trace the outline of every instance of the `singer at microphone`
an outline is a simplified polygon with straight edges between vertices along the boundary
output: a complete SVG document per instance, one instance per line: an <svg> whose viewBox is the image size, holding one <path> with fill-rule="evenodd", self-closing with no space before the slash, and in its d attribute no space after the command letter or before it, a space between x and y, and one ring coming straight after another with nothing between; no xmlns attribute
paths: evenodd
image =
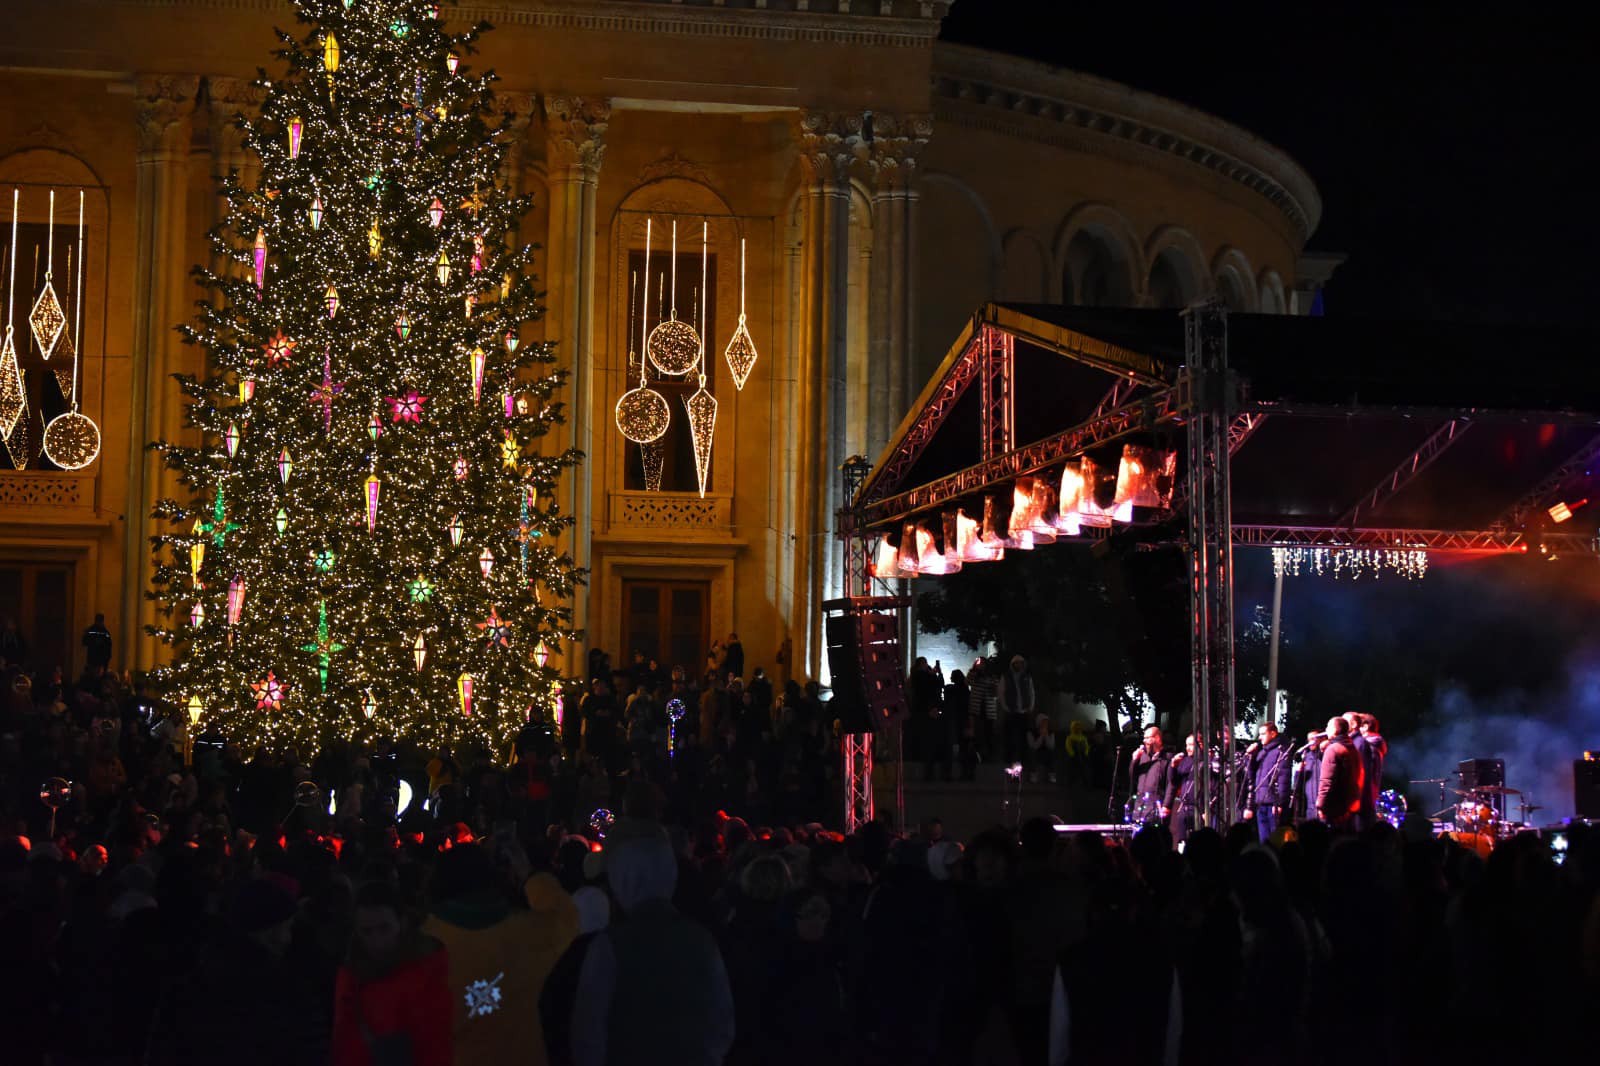
<svg viewBox="0 0 1600 1066"><path fill-rule="evenodd" d="M1258 741L1246 749L1246 801L1245 819L1256 821L1259 841L1268 842L1276 828L1284 821L1292 798L1292 780L1288 769L1294 757L1288 742L1280 736L1275 724L1267 720L1258 726Z"/></svg>
<svg viewBox="0 0 1600 1066"><path fill-rule="evenodd" d="M1134 800L1146 795L1153 797L1158 805L1165 797L1167 789L1168 758L1162 751L1163 743L1160 727L1153 725L1144 729L1143 744L1135 751L1130 764L1130 796Z"/></svg>

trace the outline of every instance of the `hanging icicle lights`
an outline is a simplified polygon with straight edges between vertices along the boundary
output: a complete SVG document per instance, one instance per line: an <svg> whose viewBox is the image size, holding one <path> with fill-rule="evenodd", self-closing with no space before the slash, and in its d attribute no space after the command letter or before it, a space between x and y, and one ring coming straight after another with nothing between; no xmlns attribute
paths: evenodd
<svg viewBox="0 0 1600 1066"><path fill-rule="evenodd" d="M1274 547L1272 551L1275 575L1291 576L1314 575L1357 580L1367 576L1377 579L1387 570L1410 580L1424 578L1428 568L1428 553L1420 548L1402 545L1393 547Z"/></svg>

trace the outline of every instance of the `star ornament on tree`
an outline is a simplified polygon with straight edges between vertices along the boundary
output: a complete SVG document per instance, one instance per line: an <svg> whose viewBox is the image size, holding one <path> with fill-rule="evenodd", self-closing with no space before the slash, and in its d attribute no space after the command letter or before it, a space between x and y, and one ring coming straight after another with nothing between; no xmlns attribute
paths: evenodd
<svg viewBox="0 0 1600 1066"><path fill-rule="evenodd" d="M491 613L485 621L477 624L477 628L484 632L490 648L496 647L509 648L510 644L511 630L510 625L500 618L495 607L491 607Z"/></svg>
<svg viewBox="0 0 1600 1066"><path fill-rule="evenodd" d="M218 546L223 546L227 533L239 531L240 525L226 521L226 506L224 494L219 483L213 507L213 521L200 526L203 531L211 534L213 543Z"/></svg>
<svg viewBox="0 0 1600 1066"><path fill-rule="evenodd" d="M333 399L344 391L347 382L334 382L331 377L331 354L325 349L324 367L322 381L310 394L310 402L322 407L324 430L325 435L331 432L331 419Z"/></svg>
<svg viewBox="0 0 1600 1066"><path fill-rule="evenodd" d="M283 701L286 697L288 686L284 681L276 678L274 673L270 668L266 677L260 682L251 683L252 694L256 697L256 710L281 710Z"/></svg>
<svg viewBox="0 0 1600 1066"><path fill-rule="evenodd" d="M317 656L322 691L326 693L331 656L343 650L344 646L332 640L329 628L325 600L319 605L319 619L316 641L301 646L301 650L312 653Z"/></svg>
<svg viewBox="0 0 1600 1066"><path fill-rule="evenodd" d="M280 328L268 341L262 348L267 357L268 365L273 368L287 365L290 361L294 351L297 346L297 342L285 336Z"/></svg>
<svg viewBox="0 0 1600 1066"><path fill-rule="evenodd" d="M393 423L409 422L420 423L422 406L429 398L421 395L413 388L399 396L386 398L386 402L390 405Z"/></svg>

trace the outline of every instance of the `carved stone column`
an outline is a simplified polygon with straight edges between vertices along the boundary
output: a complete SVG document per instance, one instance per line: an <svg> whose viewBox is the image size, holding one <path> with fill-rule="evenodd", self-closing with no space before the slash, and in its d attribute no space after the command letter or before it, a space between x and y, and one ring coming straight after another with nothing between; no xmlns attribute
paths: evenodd
<svg viewBox="0 0 1600 1066"><path fill-rule="evenodd" d="M564 355L560 362L569 371L566 446L582 451L586 457L562 489L562 507L576 520L571 532L571 554L577 567L590 568L593 509L605 501L593 501L593 408L594 404L593 301L597 230L596 193L610 111L609 100L557 95L544 98L549 190L548 289L545 336L557 342ZM582 591L574 597L574 627L588 628L588 593ZM569 674L583 670L586 650L574 645L567 650Z"/></svg>
<svg viewBox="0 0 1600 1066"><path fill-rule="evenodd" d="M839 570L833 537L834 511L840 503L840 475L848 408L847 403L850 170L860 143L862 115L807 111L800 116L797 133L802 169L807 184L801 270L801 317L798 398L801 458L796 530L803 549L796 554L796 618L804 625L806 673L821 676L821 605L830 583L827 577Z"/></svg>
<svg viewBox="0 0 1600 1066"><path fill-rule="evenodd" d="M932 132L932 117L925 114L904 116L874 113L869 159L874 175L874 230L870 308L868 457L878 456L904 415L917 385L911 381L914 334L914 251L917 157Z"/></svg>
<svg viewBox="0 0 1600 1066"><path fill-rule="evenodd" d="M149 440L178 433L182 410L181 399L168 377L181 345L174 328L183 318L188 257L185 214L192 121L199 79L191 75L143 75L136 78L135 95L138 142L136 161L135 264L131 390L131 433L125 539L125 577L127 593L123 617L124 646L129 648L129 665L145 669L156 663L156 640L143 634L143 626L155 622L155 606L143 598L151 583L152 562L148 539L156 530L150 511L155 499L176 489L157 456L144 449Z"/></svg>
<svg viewBox="0 0 1600 1066"><path fill-rule="evenodd" d="M207 79L208 110L207 114L210 149L210 171L216 193L212 225L220 224L228 218L229 205L221 190L221 183L231 173L237 173L241 186L253 190L259 181L260 171L259 156L244 147L244 131L236 124L240 115L253 118L257 114L266 92L245 79L214 76ZM229 267L223 257L214 253L212 257L212 270L219 273Z"/></svg>

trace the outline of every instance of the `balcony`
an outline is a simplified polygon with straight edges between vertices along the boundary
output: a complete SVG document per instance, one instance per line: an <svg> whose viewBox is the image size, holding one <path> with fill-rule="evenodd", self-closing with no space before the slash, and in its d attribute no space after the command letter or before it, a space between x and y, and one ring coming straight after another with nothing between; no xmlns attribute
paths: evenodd
<svg viewBox="0 0 1600 1066"><path fill-rule="evenodd" d="M704 498L695 493L631 491L615 491L608 494L606 532L612 538L632 540L659 540L704 542L733 540L731 493L708 493Z"/></svg>
<svg viewBox="0 0 1600 1066"><path fill-rule="evenodd" d="M0 524L14 525L64 524L92 521L96 518L96 473L92 470L75 472L55 471L0 471Z"/></svg>

